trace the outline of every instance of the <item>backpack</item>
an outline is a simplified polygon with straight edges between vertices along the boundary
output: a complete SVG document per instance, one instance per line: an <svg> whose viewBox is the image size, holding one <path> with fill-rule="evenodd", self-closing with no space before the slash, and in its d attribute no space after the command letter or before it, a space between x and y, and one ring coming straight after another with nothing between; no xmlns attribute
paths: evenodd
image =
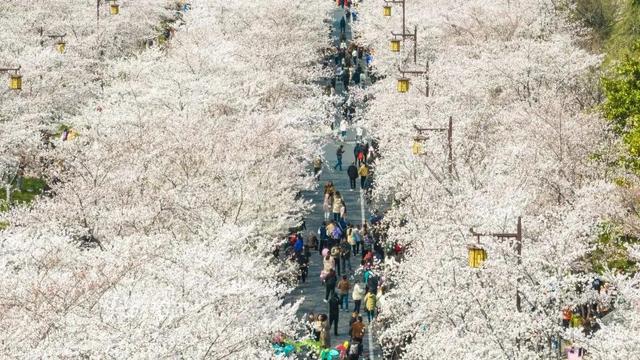
<svg viewBox="0 0 640 360"><path fill-rule="evenodd" d="M341 245L341 252L343 257L347 257L347 258L351 256L351 246L347 243L345 243Z"/></svg>
<svg viewBox="0 0 640 360"><path fill-rule="evenodd" d="M355 342L353 343L351 343L348 354L349 354L350 357L358 355L358 351L359 343Z"/></svg>
<svg viewBox="0 0 640 360"><path fill-rule="evenodd" d="M338 239L342 236L342 232L340 228L337 225L333 230L332 234L331 234L334 239Z"/></svg>

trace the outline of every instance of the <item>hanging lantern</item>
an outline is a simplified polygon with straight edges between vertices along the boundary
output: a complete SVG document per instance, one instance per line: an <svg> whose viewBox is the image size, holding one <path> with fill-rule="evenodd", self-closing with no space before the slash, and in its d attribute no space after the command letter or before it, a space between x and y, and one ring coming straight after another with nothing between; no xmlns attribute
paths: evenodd
<svg viewBox="0 0 640 360"><path fill-rule="evenodd" d="M61 54L63 54L65 51L66 43L64 41L60 41L55 44L55 46L56 50Z"/></svg>
<svg viewBox="0 0 640 360"><path fill-rule="evenodd" d="M113 3L110 6L110 14L113 15L118 15L119 13L119 4Z"/></svg>
<svg viewBox="0 0 640 360"><path fill-rule="evenodd" d="M10 80L9 85L10 89L15 90L21 90L22 88L22 76L17 74L10 76Z"/></svg>
<svg viewBox="0 0 640 360"><path fill-rule="evenodd" d="M390 42L390 50L393 52L399 52L401 47L400 40L396 39L392 39Z"/></svg>
<svg viewBox="0 0 640 360"><path fill-rule="evenodd" d="M397 91L400 93L405 93L409 91L409 79L404 77L397 80Z"/></svg>
<svg viewBox="0 0 640 360"><path fill-rule="evenodd" d="M383 14L386 18L387 17L391 16L392 12L392 9L390 5L385 5L383 8Z"/></svg>
<svg viewBox="0 0 640 360"><path fill-rule="evenodd" d="M413 155L421 155L423 152L423 147L421 143L418 139L415 139L412 145L412 151Z"/></svg>
<svg viewBox="0 0 640 360"><path fill-rule="evenodd" d="M412 151L413 155L424 155L424 149L423 144L427 139L424 135L419 135L413 138Z"/></svg>
<svg viewBox="0 0 640 360"><path fill-rule="evenodd" d="M487 258L487 254L485 250L475 244L468 245L468 262L470 267L475 268L479 268L486 259Z"/></svg>

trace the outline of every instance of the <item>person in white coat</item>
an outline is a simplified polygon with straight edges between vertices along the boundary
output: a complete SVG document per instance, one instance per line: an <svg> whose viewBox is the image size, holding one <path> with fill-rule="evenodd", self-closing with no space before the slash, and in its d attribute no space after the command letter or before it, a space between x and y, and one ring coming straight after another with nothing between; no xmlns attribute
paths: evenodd
<svg viewBox="0 0 640 360"><path fill-rule="evenodd" d="M364 285L358 282L353 286L352 300L353 298L354 304L354 312L360 313L361 302L365 294L365 289Z"/></svg>
<svg viewBox="0 0 640 360"><path fill-rule="evenodd" d="M343 141L345 140L347 129L348 127L347 122L344 118L340 123L340 140Z"/></svg>

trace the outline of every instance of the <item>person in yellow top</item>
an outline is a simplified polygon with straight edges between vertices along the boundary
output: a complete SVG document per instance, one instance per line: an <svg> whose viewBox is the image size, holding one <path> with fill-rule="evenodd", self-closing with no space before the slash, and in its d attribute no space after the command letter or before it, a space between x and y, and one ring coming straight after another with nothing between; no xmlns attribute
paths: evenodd
<svg viewBox="0 0 640 360"><path fill-rule="evenodd" d="M360 176L361 184L361 189L365 189L366 181L367 177L369 173L369 169L365 163L363 163L358 170L358 175Z"/></svg>
<svg viewBox="0 0 640 360"><path fill-rule="evenodd" d="M375 319L375 312L377 304L376 301L376 295L372 292L367 289L367 292L364 298L364 303L367 316L369 323L374 319Z"/></svg>

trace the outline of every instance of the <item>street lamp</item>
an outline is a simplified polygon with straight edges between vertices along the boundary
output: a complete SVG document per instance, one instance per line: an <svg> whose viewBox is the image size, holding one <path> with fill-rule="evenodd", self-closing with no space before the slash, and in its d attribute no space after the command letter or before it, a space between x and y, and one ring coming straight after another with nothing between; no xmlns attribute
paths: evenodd
<svg viewBox="0 0 640 360"><path fill-rule="evenodd" d="M405 12L406 5L405 0L388 0L390 1L385 1L385 5L383 7L383 15L387 17L391 16L392 12L390 3L391 4L400 4L402 7L402 31L404 34L406 29L405 25L406 15L405 17L406 11Z"/></svg>
<svg viewBox="0 0 640 360"><path fill-rule="evenodd" d="M390 40L390 50L393 52L399 52L401 47L400 42L400 40L394 38Z"/></svg>
<svg viewBox="0 0 640 360"><path fill-rule="evenodd" d="M419 144L419 141L423 141L427 138L421 135L426 132L440 132L447 131L448 162L448 171L449 175L452 175L453 169L452 137L453 129L452 120L452 116L449 117L448 127L444 128L421 128L415 125L414 126L419 135L414 139L414 145L412 146L412 150L415 155L424 154L421 150L421 144ZM415 151L417 142L420 146L420 150L417 154Z"/></svg>
<svg viewBox="0 0 640 360"><path fill-rule="evenodd" d="M473 266L471 260L472 252L472 248L475 252L479 248L480 240L480 236L487 236L496 237L500 239L500 240L512 238L516 240L517 263L519 266L522 262L521 256L522 252L522 230L521 217L517 217L517 227L515 233L476 233L471 227L470 231L472 235L476 237L478 243L469 245L469 262L470 266L475 267L480 266ZM518 289L516 289L516 308L518 312L521 312L521 298L520 293ZM486 259L486 251L483 256L482 262ZM474 257L476 253L474 252Z"/></svg>
<svg viewBox="0 0 640 360"><path fill-rule="evenodd" d="M61 54L65 53L66 44L64 40L65 34L60 35L56 34L52 34L50 35L46 35L50 38L57 39L56 43L55 44L55 49Z"/></svg>
<svg viewBox="0 0 640 360"><path fill-rule="evenodd" d="M422 155L424 154L423 149L422 142L426 140L426 137L419 135L414 138L414 140L411 148L412 150L412 154L415 155Z"/></svg>
<svg viewBox="0 0 640 360"><path fill-rule="evenodd" d="M119 13L119 4L114 0L113 1L109 1L110 3L110 14L113 15L118 15Z"/></svg>
<svg viewBox="0 0 640 360"><path fill-rule="evenodd" d="M408 70L398 69L402 76L397 80L397 91L401 93L405 93L409 91L410 85L409 79L404 75L407 74L422 75L426 75L426 89L425 94L428 98L429 94L429 79L428 75L429 69L429 64L427 61L425 71L417 70Z"/></svg>
<svg viewBox="0 0 640 360"><path fill-rule="evenodd" d="M468 262L470 267L475 268L479 268L486 259L487 255L486 251L478 244L469 244L468 247Z"/></svg>
<svg viewBox="0 0 640 360"><path fill-rule="evenodd" d="M403 30L403 33L396 33L392 32L393 39L391 41L391 51L396 52L400 52L400 42L396 38L401 37L403 41L407 38L412 38L414 41L413 54L414 64L418 63L417 62L417 24L414 28L414 34ZM395 51L393 41L397 41L397 46L396 44L397 49Z"/></svg>
<svg viewBox="0 0 640 360"><path fill-rule="evenodd" d="M14 90L21 90L22 88L22 76L19 74L20 66L16 68L0 68L0 73L10 73L9 82L9 89Z"/></svg>
<svg viewBox="0 0 640 360"><path fill-rule="evenodd" d="M404 77L404 73L403 76L397 80L397 91L400 93L407 93L410 87L410 83L408 78Z"/></svg>

